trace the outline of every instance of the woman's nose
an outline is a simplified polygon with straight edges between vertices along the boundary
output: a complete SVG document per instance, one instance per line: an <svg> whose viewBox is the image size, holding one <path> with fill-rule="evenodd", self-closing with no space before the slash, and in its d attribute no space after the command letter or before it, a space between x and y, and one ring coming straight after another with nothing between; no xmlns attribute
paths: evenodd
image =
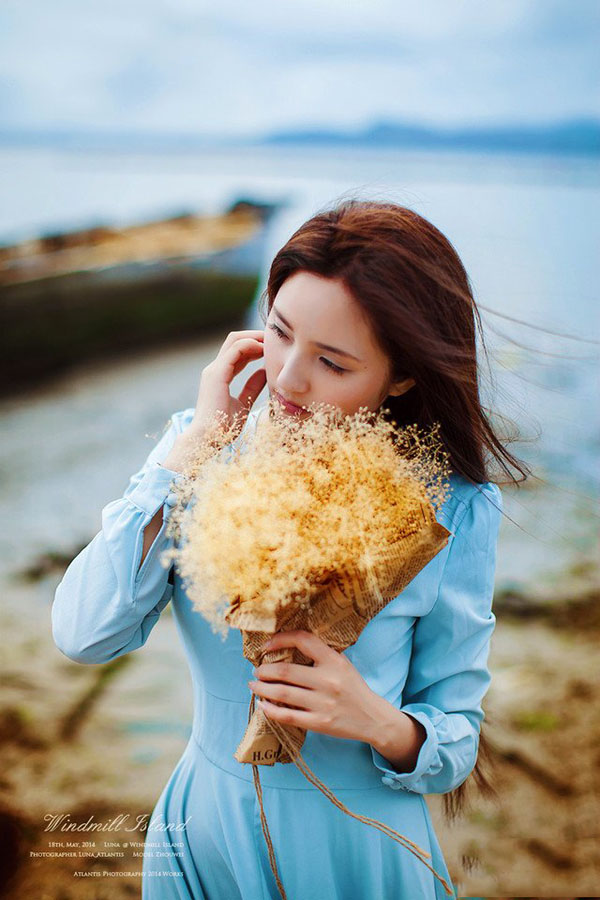
<svg viewBox="0 0 600 900"><path fill-rule="evenodd" d="M284 364L279 374L277 381L282 392L290 399L295 398L299 399L304 395L308 393L309 384L307 379L303 374L300 366L291 360L287 360Z"/></svg>

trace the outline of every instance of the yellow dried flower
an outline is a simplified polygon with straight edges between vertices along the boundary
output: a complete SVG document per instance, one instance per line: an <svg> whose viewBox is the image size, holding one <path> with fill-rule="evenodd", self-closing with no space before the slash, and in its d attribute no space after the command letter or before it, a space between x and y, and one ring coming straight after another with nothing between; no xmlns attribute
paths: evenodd
<svg viewBox="0 0 600 900"><path fill-rule="evenodd" d="M376 561L384 548L420 527L423 502L439 508L449 491L447 457L439 442L437 425L427 432L414 425L397 429L378 412L363 408L349 416L326 404L311 404L309 418L286 416L278 404L270 401L254 432L248 429L231 443L231 433L222 432L221 445L213 439L209 449L199 447L196 466L180 491L180 500L170 529L184 541L167 555L175 560L195 609L209 621L213 630L225 636L229 625L225 616L233 604L267 620L291 604L306 606L328 579L338 573L353 569L378 592Z"/></svg>

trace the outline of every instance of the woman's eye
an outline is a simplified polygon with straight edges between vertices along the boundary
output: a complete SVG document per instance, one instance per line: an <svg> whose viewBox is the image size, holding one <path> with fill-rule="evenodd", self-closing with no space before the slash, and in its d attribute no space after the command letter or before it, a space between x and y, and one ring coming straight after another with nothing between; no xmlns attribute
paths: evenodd
<svg viewBox="0 0 600 900"><path fill-rule="evenodd" d="M343 374L346 370L340 367L326 359L327 358L320 358L324 365L326 365L328 369L336 374ZM287 337L283 331L273 322L268 325L280 339L287 339Z"/></svg>
<svg viewBox="0 0 600 900"><path fill-rule="evenodd" d="M274 323L269 323L269 327L273 330L278 337L282 338L286 337L283 331Z"/></svg>
<svg viewBox="0 0 600 900"><path fill-rule="evenodd" d="M337 374L343 374L346 370L334 364L325 358L321 358L321 361L329 368Z"/></svg>

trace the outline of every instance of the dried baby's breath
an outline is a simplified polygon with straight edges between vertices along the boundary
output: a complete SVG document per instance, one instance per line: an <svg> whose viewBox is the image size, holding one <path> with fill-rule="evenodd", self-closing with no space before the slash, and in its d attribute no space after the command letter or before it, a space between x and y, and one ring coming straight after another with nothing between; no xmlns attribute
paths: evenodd
<svg viewBox="0 0 600 900"><path fill-rule="evenodd" d="M232 441L232 431L213 431L211 440L199 447L182 483L177 486L178 500L168 526L177 543L165 558L175 561L193 605L211 624L212 629L226 635L229 626L223 617L234 600L269 614L291 603L307 603L322 582L335 573L358 567L372 581L371 561L384 546L398 539L415 521L425 500L438 510L449 492L447 455L441 445L438 425L426 431L414 425L397 428L383 417L383 411L373 412L364 407L351 416L325 404L311 405L309 417L302 419L283 414L279 405L269 401L268 412L254 431L248 429Z"/></svg>

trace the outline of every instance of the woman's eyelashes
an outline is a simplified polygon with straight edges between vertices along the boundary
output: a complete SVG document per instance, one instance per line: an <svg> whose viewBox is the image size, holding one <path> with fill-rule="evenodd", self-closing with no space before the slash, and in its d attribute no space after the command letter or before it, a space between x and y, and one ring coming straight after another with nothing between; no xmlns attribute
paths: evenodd
<svg viewBox="0 0 600 900"><path fill-rule="evenodd" d="M346 370L336 365L325 358L320 357L320 361L322 361L330 370L336 374L343 374ZM274 323L269 323L269 326L280 339L287 339L287 335Z"/></svg>

